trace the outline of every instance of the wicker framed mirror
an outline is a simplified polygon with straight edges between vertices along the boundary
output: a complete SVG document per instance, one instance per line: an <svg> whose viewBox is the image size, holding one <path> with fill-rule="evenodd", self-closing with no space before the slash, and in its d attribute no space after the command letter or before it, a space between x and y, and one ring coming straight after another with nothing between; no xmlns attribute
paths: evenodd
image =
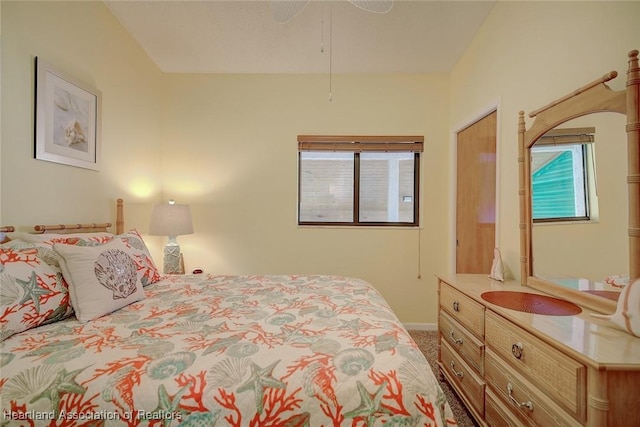
<svg viewBox="0 0 640 427"><path fill-rule="evenodd" d="M628 53L628 63L626 89L618 91L612 90L606 83L619 75L616 71L611 71L602 77L547 105L530 113L529 117L535 119L530 127L526 128L524 112L520 111L518 122L519 156L519 184L521 279L522 284L571 301L600 312L609 313L614 312L616 307L616 299L606 298L593 291L567 285L549 278L537 276L534 267L532 245L532 198L531 153L533 145L543 136L556 127L576 118L600 112L611 112L626 115L628 207L628 233L629 281L640 277L640 85L640 68L638 62L638 51L634 50Z"/></svg>

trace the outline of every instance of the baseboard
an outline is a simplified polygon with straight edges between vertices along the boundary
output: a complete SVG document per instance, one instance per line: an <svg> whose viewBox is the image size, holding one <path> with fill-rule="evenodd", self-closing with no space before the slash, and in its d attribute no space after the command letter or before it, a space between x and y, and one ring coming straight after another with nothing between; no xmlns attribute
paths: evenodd
<svg viewBox="0 0 640 427"><path fill-rule="evenodd" d="M437 331L437 324L433 323L405 323L403 324L406 330L412 330L433 331Z"/></svg>

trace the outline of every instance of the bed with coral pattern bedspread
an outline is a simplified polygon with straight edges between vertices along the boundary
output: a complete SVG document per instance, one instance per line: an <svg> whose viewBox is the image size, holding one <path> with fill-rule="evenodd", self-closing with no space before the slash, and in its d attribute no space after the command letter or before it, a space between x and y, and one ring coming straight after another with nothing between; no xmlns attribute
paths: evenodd
<svg viewBox="0 0 640 427"><path fill-rule="evenodd" d="M188 275L167 277L145 288L145 298L103 317L82 324L73 317L16 334L2 341L0 393L2 401L2 425L64 425L305 426L436 426L455 425L451 410L426 360L379 292L362 280L330 276L222 276Z"/></svg>

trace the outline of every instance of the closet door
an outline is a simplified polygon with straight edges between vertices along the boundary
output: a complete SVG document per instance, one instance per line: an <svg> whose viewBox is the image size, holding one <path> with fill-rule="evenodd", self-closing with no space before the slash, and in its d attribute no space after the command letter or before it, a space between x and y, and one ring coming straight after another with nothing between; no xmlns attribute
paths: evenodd
<svg viewBox="0 0 640 427"><path fill-rule="evenodd" d="M456 236L456 273L490 273L495 243L496 194L496 163L497 113L494 111L457 134Z"/></svg>

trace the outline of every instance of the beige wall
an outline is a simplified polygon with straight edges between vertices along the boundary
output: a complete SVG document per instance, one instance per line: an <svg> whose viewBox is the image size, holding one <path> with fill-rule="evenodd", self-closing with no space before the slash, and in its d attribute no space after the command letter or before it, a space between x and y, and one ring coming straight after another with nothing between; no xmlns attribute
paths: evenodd
<svg viewBox="0 0 640 427"><path fill-rule="evenodd" d="M324 75L171 75L165 78L165 97L164 195L192 205L196 234L179 237L188 269L198 265L211 273L234 274L269 273L321 273L361 277L373 283L384 295L404 322L435 321L436 296L434 275L446 262L447 228L446 208L448 184L447 117L448 77L444 75L341 75L333 77L333 101L328 102L328 77ZM423 205L422 254L421 259L422 279L418 279L418 257L419 231L407 229L367 229L301 228L297 226L297 134L414 134L426 136L422 163Z"/></svg>
<svg viewBox="0 0 640 427"><path fill-rule="evenodd" d="M0 6L0 101L2 98L2 91L1 87L2 77L2 9ZM2 148L1 143L2 127L1 112L2 114L1 101L0 104L0 191L2 187ZM4 224L2 220L2 202L1 191L0 193L0 225Z"/></svg>
<svg viewBox="0 0 640 427"><path fill-rule="evenodd" d="M162 74L101 2L24 2L2 1L2 68L1 217L4 223L20 227L45 222L51 223L88 222L113 219L110 215L117 197L124 197L134 206L143 202L145 214L149 209L148 200L160 197L161 153ZM102 92L102 166L99 172L33 159L34 131L34 60L36 56L53 65L62 72L97 89ZM138 218L132 213L129 225L147 228L143 213Z"/></svg>
<svg viewBox="0 0 640 427"><path fill-rule="evenodd" d="M498 2L464 55L451 74L451 112L450 121L452 130L497 100L499 105L499 197L498 216L500 220L498 242L504 260L514 277L519 278L519 231L517 161L517 112L523 110L528 113L566 94L612 70L617 70L621 75L609 85L617 90L624 89L627 51L640 48L639 2ZM567 252L556 246L554 255L558 258ZM597 156L607 156L607 149L597 149ZM618 201L622 209L627 209L623 198ZM605 170L599 170L599 179L604 178ZM528 118L527 126L533 122Z"/></svg>

